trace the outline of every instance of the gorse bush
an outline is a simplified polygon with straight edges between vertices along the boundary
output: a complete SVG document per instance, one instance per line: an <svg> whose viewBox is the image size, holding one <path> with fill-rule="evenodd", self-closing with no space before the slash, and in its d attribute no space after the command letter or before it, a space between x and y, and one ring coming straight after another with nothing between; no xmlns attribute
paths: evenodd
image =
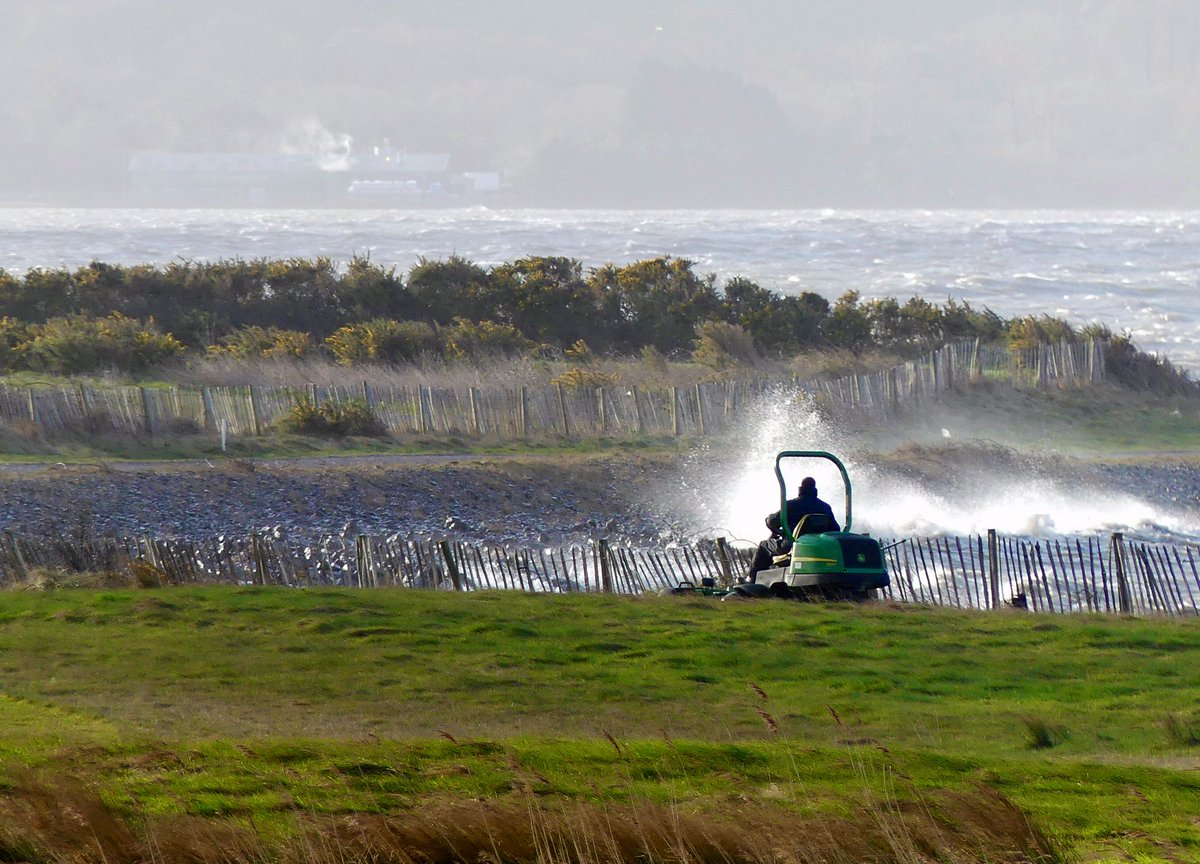
<svg viewBox="0 0 1200 864"><path fill-rule="evenodd" d="M1032 349L1043 343L1053 343L1075 339L1076 335L1072 327L1062 320L1043 315L1044 316L1026 316L1009 321L1006 330L1008 345L1014 349Z"/></svg>
<svg viewBox="0 0 1200 864"><path fill-rule="evenodd" d="M611 386L617 383L617 376L595 370L572 367L549 381L553 385L561 385L570 390L580 390Z"/></svg>
<svg viewBox="0 0 1200 864"><path fill-rule="evenodd" d="M483 361L494 357L525 353L533 347L533 343L514 326L490 321L477 322L458 317L451 326L442 329L443 348L446 358L455 360Z"/></svg>
<svg viewBox="0 0 1200 864"><path fill-rule="evenodd" d="M940 305L920 298L866 300L851 290L832 303L809 290L786 297L739 276L720 284L714 275L699 274L690 260L664 257L585 270L578 260L555 256L531 256L487 268L453 255L444 261L421 259L404 275L357 256L342 268L328 258L171 263L162 267L109 265L98 261L76 269L32 269L23 276L0 274L0 319L9 319L0 331L0 362L6 370L136 371L182 353L211 351L236 358L304 358L320 352L346 365L383 362L408 363L426 356L474 363L500 355L522 356L537 346L538 356L582 362L589 357L633 356L650 349L669 359L694 359L713 368L829 351L912 359L955 339L972 338L1023 348L1092 334L1049 316L1006 319L952 299ZM99 333L120 328L114 321L146 322L136 350L121 351L121 338ZM1145 364L1131 376L1159 375ZM1185 376L1167 367L1165 380Z"/></svg>
<svg viewBox="0 0 1200 864"><path fill-rule="evenodd" d="M378 437L386 434L386 429L363 400L351 400L344 402L327 402L317 405L307 398L303 398L296 402L286 415L281 419L280 424L284 431L299 434L326 437Z"/></svg>
<svg viewBox="0 0 1200 864"><path fill-rule="evenodd" d="M217 355L226 355L237 359L248 360L254 359L301 358L315 354L318 349L307 332L269 327L250 326L242 328L221 340L219 345L209 347L209 353Z"/></svg>
<svg viewBox="0 0 1200 864"><path fill-rule="evenodd" d="M438 334L430 324L418 321L399 321L384 319L377 319L366 322L344 326L336 331L325 340L325 347L338 362L346 366L374 362L411 362L425 355L437 355L441 353L441 344Z"/></svg>
<svg viewBox="0 0 1200 864"><path fill-rule="evenodd" d="M44 323L29 326L25 333L25 340L10 348L7 353L10 358L20 360L18 367L61 374L74 374L99 370L116 370L140 372L181 355L185 347L174 336L158 332L153 321L143 323L113 312L109 317L94 319L78 315L51 319Z"/></svg>

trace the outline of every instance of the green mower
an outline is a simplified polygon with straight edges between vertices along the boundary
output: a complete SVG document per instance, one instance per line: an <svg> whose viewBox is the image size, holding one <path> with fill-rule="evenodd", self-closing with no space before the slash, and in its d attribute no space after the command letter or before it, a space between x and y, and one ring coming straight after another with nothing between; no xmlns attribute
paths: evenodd
<svg viewBox="0 0 1200 864"><path fill-rule="evenodd" d="M759 571L754 582L742 581L728 588L719 588L710 580L703 586L680 585L671 593L701 593L707 596L812 600L843 600L862 601L872 598L878 589L887 587L890 583L880 543L869 535L852 533L852 490L848 473L841 460L826 451L789 451L778 452L775 462L775 472L780 488L780 524L782 533L793 543L789 552L775 557L772 568ZM822 458L833 462L841 473L845 488L845 517L843 530L836 530L827 516L817 514L804 516L796 526L788 525L786 487L781 468L782 460L792 458Z"/></svg>

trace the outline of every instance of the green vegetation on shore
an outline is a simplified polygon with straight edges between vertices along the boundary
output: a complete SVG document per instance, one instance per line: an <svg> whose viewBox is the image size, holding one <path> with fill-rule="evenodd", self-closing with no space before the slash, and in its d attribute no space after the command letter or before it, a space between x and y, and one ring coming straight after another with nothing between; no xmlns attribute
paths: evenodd
<svg viewBox="0 0 1200 864"><path fill-rule="evenodd" d="M1073 860L1200 860L1198 756L1200 671L1186 661L1200 646L1197 622L964 613L914 608L741 604L661 598L227 589L11 593L0 613L0 751L8 766L0 800L0 838L11 834L27 799L90 788L134 832L189 818L195 832L252 828L260 839L293 835L304 820L413 814L448 805L547 810L588 807L716 818L770 811L793 826L813 817L870 819L868 812L936 811L939 796L1001 793L1022 808Z"/></svg>
<svg viewBox="0 0 1200 864"><path fill-rule="evenodd" d="M697 274L689 260L664 257L584 271L580 262L564 257L530 257L486 268L455 256L443 261L420 261L406 276L355 257L342 269L330 260L175 262L162 268L95 263L73 270L33 269L21 277L0 272L0 372L28 370L73 374L109 370L141 373L187 355L207 353L245 359L323 355L343 364L415 362L424 358L476 361L497 355L633 356L646 351L674 358L690 356L714 368L766 358L776 360L811 351L879 352L904 359L918 356L955 339L972 338L1024 347L1076 337L1069 323L1049 316L1010 319L950 299L939 305L920 298L864 300L849 291L832 304L815 292L781 295L739 276L718 287L715 276ZM1102 325L1093 325L1083 335L1110 336Z"/></svg>

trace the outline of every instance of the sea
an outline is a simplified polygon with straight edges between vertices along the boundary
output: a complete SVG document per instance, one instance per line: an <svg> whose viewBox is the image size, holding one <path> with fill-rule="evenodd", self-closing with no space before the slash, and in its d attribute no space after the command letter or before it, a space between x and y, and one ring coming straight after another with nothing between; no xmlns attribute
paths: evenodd
<svg viewBox="0 0 1200 864"><path fill-rule="evenodd" d="M0 266L17 275L31 268L79 267L94 260L122 264L325 256L343 264L357 254L405 273L416 261L458 255L486 266L536 254L574 257L587 268L666 255L692 260L697 271L724 279L739 275L780 293L817 292L832 301L852 289L864 298L920 296L936 304L951 298L1007 316L1052 315L1079 326L1099 322L1190 372L1200 369L1200 212L1124 211L811 210L583 210L479 209L390 210L114 209L0 209Z"/></svg>

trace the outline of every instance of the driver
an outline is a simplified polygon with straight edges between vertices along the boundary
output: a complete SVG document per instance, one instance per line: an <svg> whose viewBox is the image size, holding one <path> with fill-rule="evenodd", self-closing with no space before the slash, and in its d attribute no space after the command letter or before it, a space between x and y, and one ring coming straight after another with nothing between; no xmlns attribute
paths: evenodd
<svg viewBox="0 0 1200 864"><path fill-rule="evenodd" d="M804 516L813 514L826 516L831 524L829 528L823 530L839 531L840 527L829 504L817 497L816 481L811 477L805 477L800 483L798 497L786 501L786 515L789 528L794 532L800 521ZM773 556L789 553L793 544L784 532L780 523L780 511L774 511L766 517L766 524L772 536L759 544L748 574L750 582L755 582L758 571L771 568Z"/></svg>

